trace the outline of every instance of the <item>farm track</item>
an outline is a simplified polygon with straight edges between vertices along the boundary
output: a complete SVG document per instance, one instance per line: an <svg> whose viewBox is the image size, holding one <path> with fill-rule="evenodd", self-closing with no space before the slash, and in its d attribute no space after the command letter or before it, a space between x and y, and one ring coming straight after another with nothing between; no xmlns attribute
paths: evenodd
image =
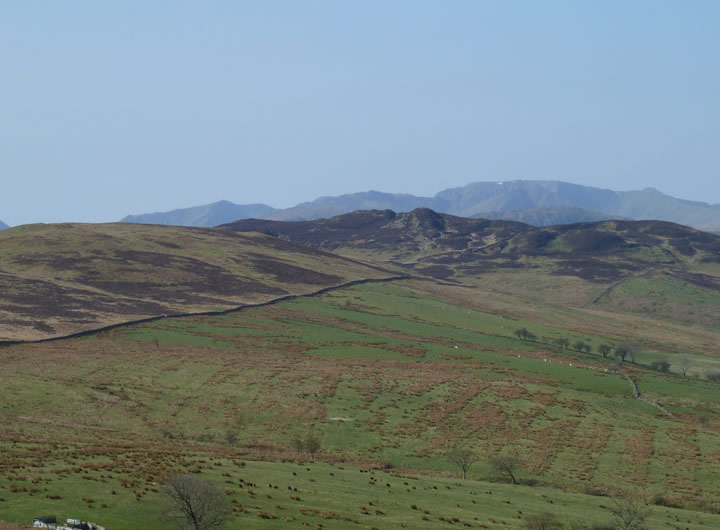
<svg viewBox="0 0 720 530"><path fill-rule="evenodd" d="M0 341L0 348L15 345L47 343L92 335L120 328L162 320L168 318L185 318L203 316L221 316L249 309L264 307L301 298L313 298L333 291L364 284L373 283L386 283L407 280L427 280L423 278L407 275L382 278L370 278L355 280L332 286L326 287L310 293L289 295L284 296L256 304L246 304L225 310L219 311L200 312L169 314L128 321L65 335L43 339L33 340Z"/></svg>

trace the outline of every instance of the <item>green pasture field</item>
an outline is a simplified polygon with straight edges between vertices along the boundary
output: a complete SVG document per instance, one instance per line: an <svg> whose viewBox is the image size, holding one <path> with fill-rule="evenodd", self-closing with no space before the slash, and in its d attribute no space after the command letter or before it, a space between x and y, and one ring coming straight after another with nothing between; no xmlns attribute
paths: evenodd
<svg viewBox="0 0 720 530"><path fill-rule="evenodd" d="M225 456L165 456L162 472L191 472L218 485L234 510L226 529L254 528L271 529L312 527L343 528L438 528L455 526L487 529L521 528L527 517L548 511L565 523L601 524L611 520L612 499L545 488L442 476L430 477L398 470L379 470L346 465L314 462L260 462ZM113 455L74 461L72 468L52 467L33 469L29 477L21 469L13 482L0 481L0 491L15 490L3 503L0 515L6 520L29 523L33 516L54 515L63 519L70 517L94 522L115 530L149 527L161 530L177 527L167 516L167 503L163 495L160 476L136 477L128 460L158 466L151 458L109 453ZM720 516L695 511L653 506L647 521L652 529L713 528L720 524ZM14 449L27 449L15 444Z"/></svg>
<svg viewBox="0 0 720 530"><path fill-rule="evenodd" d="M329 528L463 525L481 528L518 528L527 514L549 510L569 522L585 515L598 522L608 517L609 498L581 494L589 487L608 493L641 492L644 496L661 495L695 511L654 508L654 528L710 528L720 523L709 511L720 507L720 384L654 373L639 366L626 365L644 395L668 406L677 416L671 420L650 404L633 399L630 384L622 375L608 371L610 359L518 339L513 332L523 326L540 337L567 337L594 345L619 343L617 338L565 330L547 322L517 319L461 307L401 285L369 284L216 317L169 319L57 343L19 345L1 349L0 398L0 520L24 521L47 512L93 520L116 529L142 518L159 521L153 528L163 528L159 486L170 470L199 471L227 488L236 508L236 528L281 528L320 523ZM499 454L515 454L520 462L520 486L500 483L489 462ZM312 432L321 439L320 463L298 465L292 461L309 458L293 450L292 438ZM447 458L453 447L469 448L480 457L466 482L457 479L458 470ZM676 354L646 347L638 362ZM239 479L258 484L252 496L239 486ZM287 486L297 487L301 501L291 499ZM361 469L373 469L378 485L373 482ZM694 354L696 363L712 357Z"/></svg>

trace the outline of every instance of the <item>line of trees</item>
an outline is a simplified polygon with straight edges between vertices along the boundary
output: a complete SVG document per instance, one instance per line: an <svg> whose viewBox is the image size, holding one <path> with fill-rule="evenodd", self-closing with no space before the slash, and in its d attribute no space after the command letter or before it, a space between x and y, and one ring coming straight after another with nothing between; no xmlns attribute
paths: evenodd
<svg viewBox="0 0 720 530"><path fill-rule="evenodd" d="M523 327L516 330L512 333L522 340L531 341L535 342L540 341L562 348L563 350L572 349L579 352L584 352L590 354L593 352L593 346L585 341L578 340L571 344L570 340L566 337L556 338L541 337L539 340L537 335L527 330L527 328ZM600 344L597 348L597 352L604 358L608 358L611 354L617 359L618 363L629 362L637 365L637 359L640 349L635 343L629 342L624 342L614 347L606 343ZM692 365L691 359L687 356L682 356L679 360L678 365L679 371L683 377L687 377L688 372ZM671 365L667 360L659 360L651 363L649 367L655 370L665 373L670 373ZM711 374L706 374L707 379L711 381L720 382L720 373L715 373Z"/></svg>

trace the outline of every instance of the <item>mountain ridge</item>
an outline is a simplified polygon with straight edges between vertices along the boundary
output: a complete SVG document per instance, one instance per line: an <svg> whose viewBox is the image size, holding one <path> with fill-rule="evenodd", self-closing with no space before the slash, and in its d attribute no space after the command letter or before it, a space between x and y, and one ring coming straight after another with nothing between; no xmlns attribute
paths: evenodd
<svg viewBox="0 0 720 530"><path fill-rule="evenodd" d="M231 222L240 218L257 217L264 217L273 213L275 209L265 204L252 204L240 205L224 200L212 203L193 207L183 208L165 212L158 212L125 216L120 222L140 224L152 224L194 227L210 227Z"/></svg>
<svg viewBox="0 0 720 530"><path fill-rule="evenodd" d="M618 191L557 181L514 180L499 182L476 182L460 187L444 189L432 197L380 192L376 190L332 196L325 196L284 209L275 209L266 205L235 205L226 201L198 207L169 212L125 217L122 221L161 224L178 224L182 226L215 226L242 219L259 218L283 221L300 221L331 217L359 210L389 210L405 212L424 207L439 212L464 217L475 217L490 212L493 216L505 218L508 212L516 212L512 218L526 219L536 226L551 224L604 219L627 219L668 221L720 234L720 205L674 198L653 188L633 191ZM550 213L552 209L566 210L563 218ZM547 210L543 215L536 210Z"/></svg>
<svg viewBox="0 0 720 530"><path fill-rule="evenodd" d="M10 227L1 220L0 221L0 230L4 230L10 228Z"/></svg>

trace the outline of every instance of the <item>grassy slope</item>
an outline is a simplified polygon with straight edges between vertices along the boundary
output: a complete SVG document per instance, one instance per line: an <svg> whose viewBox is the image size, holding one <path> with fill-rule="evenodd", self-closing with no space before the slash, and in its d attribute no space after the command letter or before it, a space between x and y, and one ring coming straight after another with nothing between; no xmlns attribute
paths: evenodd
<svg viewBox="0 0 720 530"><path fill-rule="evenodd" d="M550 512L566 522L602 523L610 519L610 499L546 489L470 480L460 482L457 478L420 476L396 471L389 472L321 463L279 463L247 461L221 454L207 456L189 455L177 457L166 467L152 455L101 455L92 462L81 456L71 462L59 462L55 472L35 471L36 489L62 493L63 499L51 500L38 493L18 492L3 510L3 516L10 520L27 521L29 513L51 514L94 521L117 530L147 526L163 530L177 527L163 518L164 502L157 484L134 483L134 465L149 465L156 469L190 470L221 485L234 509L234 516L227 529L274 529L311 527L346 528L435 528L456 526L480 528L519 528L527 515ZM654 529L690 528L695 530L717 527L720 516L684 510L653 507L648 523ZM72 467L83 467L83 471L74 473Z"/></svg>
<svg viewBox="0 0 720 530"><path fill-rule="evenodd" d="M634 370L643 392L667 405L679 418L672 421L630 395L630 387L622 377L604 372L605 360L517 340L511 332L522 325L544 337L564 336L593 343L618 341L610 325L570 331L556 315L521 319L506 313L478 311L457 293L451 304L421 292L422 281L405 285L367 285L223 317L169 320L61 343L17 346L0 351L4 372L0 375L2 430L6 456L0 478L0 518L22 520L50 508L123 527L127 517L157 518L156 481L170 467L191 469L200 464L232 475L221 480L243 479L259 484L255 496L228 484L231 494L242 506L241 527L285 527L290 519L342 528L348 521L324 519L313 511L299 512L298 505L362 521L363 527L421 524L413 503L431 512L427 528L437 527L439 517L456 517L475 526L518 527L522 515L545 509L571 519L586 511L593 520L602 520L607 499L578 495L588 483L608 490L645 488L648 494L664 494L685 504L712 503L720 496L720 393L717 385ZM265 459L295 458L289 439L311 428L322 436L325 460L347 462L345 471L312 465L313 480L291 476L294 464L249 463L243 470L225 460L220 470L207 457L246 454ZM525 462L522 478L563 489L513 487L483 482L493 477L487 458L515 450ZM378 487L354 467L386 464L436 476L411 480L417 491L404 492L400 479L380 477ZM483 460L470 471L472 480L459 486L445 454L456 441L476 450ZM691 527L719 523L708 515L658 508L653 528ZM637 338L646 338L642 361L672 355L678 345L662 343L662 337L643 337L650 325L636 329ZM44 489L69 491L64 501L42 500ZM716 357L695 351L696 360L716 367ZM40 489L31 500L26 492L12 493L11 486ZM302 501L290 500L287 485L298 487ZM38 444L35 454L12 440ZM384 515L375 514L369 500L377 501ZM390 482L393 495L376 493ZM266 482L281 485L282 491L268 491ZM581 324L586 315L577 314L568 322ZM257 512L271 513L279 519L258 518ZM227 432L237 435L237 442L228 445ZM119 478L138 482L124 489ZM85 472L103 482L79 479ZM94 498L91 509L81 497ZM93 470L88 459L103 466ZM362 505L373 515L361 515Z"/></svg>
<svg viewBox="0 0 720 530"><path fill-rule="evenodd" d="M125 224L62 224L58 225L29 225L1 231L0 239L0 339L34 339L60 335L154 315L227 309L241 304L263 301L290 293L305 293L354 279L385 277L393 274L357 262L291 244L258 234L237 234L220 230Z"/></svg>

